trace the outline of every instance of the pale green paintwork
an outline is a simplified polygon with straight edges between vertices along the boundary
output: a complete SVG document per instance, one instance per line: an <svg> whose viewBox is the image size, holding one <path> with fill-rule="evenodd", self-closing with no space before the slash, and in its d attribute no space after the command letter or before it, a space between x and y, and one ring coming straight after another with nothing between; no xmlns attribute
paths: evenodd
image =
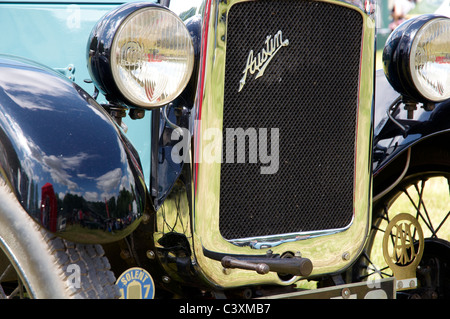
<svg viewBox="0 0 450 319"><path fill-rule="evenodd" d="M84 80L90 78L86 64L86 48L89 35L96 22L106 13L120 4L127 1L96 2L84 0L72 5L70 1L47 1L43 4L36 1L20 1L20 3L0 2L0 29L2 33L0 37L0 54L7 54L20 56L59 70L63 73L74 76L74 81L90 94L94 93L94 85L85 83ZM147 185L150 178L150 133L151 113L147 112L143 120L124 119L124 123L129 127L126 135L137 149L141 158ZM76 68L71 72L66 68L71 64ZM105 102L104 96L100 95L97 101Z"/></svg>

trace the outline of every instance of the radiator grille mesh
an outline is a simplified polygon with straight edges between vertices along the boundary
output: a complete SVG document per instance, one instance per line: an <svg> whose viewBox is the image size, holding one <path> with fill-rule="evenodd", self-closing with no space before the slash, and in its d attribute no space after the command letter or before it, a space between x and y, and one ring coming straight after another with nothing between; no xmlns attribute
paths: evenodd
<svg viewBox="0 0 450 319"><path fill-rule="evenodd" d="M227 37L223 131L224 162L221 167L220 216L219 225L222 236L227 239L233 239L308 231L341 228L350 224L353 214L353 196L356 126L358 99L359 70L363 24L361 14L353 9L329 3L309 1L277 1L264 0L238 3L231 8L227 18ZM266 140L261 134L266 129L268 137L267 152L270 156L271 144L277 140L271 128L279 129L279 163L277 172L273 174L261 174L261 167L271 166L269 162L262 163L260 153L255 164L249 161L250 152L258 152L258 143L248 142L243 149L234 149L234 163L226 163L227 127L229 132L237 132L236 128L255 130L259 142ZM282 30L282 39L289 39L289 45L280 48L268 64L263 76L255 78L256 74L248 73L242 91L238 91L250 50L257 56L266 46L266 36L273 35ZM237 163L237 155L245 153L246 163ZM272 168L277 168L272 158Z"/></svg>

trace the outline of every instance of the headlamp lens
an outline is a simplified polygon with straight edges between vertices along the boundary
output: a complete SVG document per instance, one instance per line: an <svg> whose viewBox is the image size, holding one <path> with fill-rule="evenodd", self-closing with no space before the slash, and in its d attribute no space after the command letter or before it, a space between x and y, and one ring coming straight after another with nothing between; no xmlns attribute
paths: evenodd
<svg viewBox="0 0 450 319"><path fill-rule="evenodd" d="M417 33L412 45L410 59L410 67L414 84L420 93L426 98L432 101L441 101L450 98L450 20L442 18L432 20L426 23Z"/></svg>
<svg viewBox="0 0 450 319"><path fill-rule="evenodd" d="M149 7L137 11L125 19L116 32L111 50L111 68L114 79L120 91L132 103L141 107L154 107L163 105L168 103L178 96L188 83L192 72L194 61L194 53L192 41L189 33L183 22L174 14L166 9Z"/></svg>

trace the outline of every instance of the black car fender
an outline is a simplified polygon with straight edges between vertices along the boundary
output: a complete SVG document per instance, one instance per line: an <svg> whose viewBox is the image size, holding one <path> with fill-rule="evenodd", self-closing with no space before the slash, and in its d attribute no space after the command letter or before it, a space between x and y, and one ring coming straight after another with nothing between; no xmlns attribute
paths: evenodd
<svg viewBox="0 0 450 319"><path fill-rule="evenodd" d="M147 193L137 153L106 112L81 88L55 71L29 61L9 56L0 56L0 175L4 182L30 216L47 230L71 241L85 243L104 243L119 240L136 228L143 215L147 202Z"/></svg>

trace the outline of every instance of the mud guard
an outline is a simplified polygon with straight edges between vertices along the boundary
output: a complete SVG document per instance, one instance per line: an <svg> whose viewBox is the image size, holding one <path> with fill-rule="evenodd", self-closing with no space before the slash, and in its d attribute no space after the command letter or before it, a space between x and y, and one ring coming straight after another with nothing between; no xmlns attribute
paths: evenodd
<svg viewBox="0 0 450 319"><path fill-rule="evenodd" d="M105 243L119 240L136 228L140 221L147 203L147 192L137 153L106 112L84 91L74 83L52 70L29 61L9 56L0 56L0 174L23 207L33 219L48 230L73 242L88 243Z"/></svg>

